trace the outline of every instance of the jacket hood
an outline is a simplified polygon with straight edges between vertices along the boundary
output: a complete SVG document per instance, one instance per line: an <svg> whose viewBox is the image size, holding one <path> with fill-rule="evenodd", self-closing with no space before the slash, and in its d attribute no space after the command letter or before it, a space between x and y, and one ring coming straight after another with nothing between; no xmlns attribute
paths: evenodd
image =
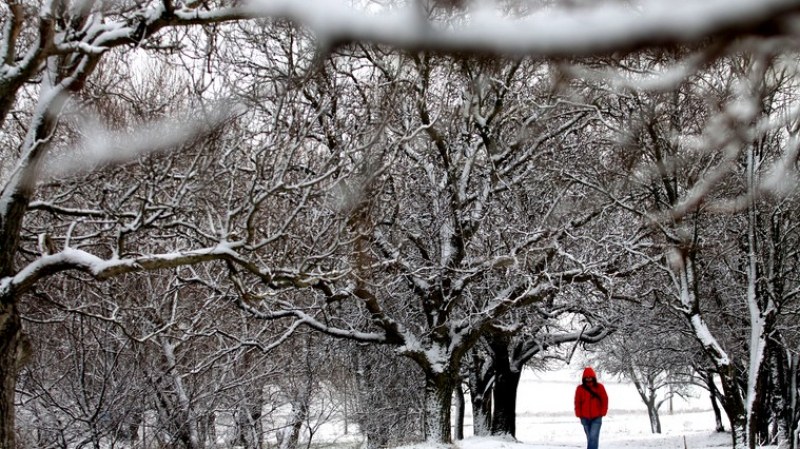
<svg viewBox="0 0 800 449"><path fill-rule="evenodd" d="M597 377L595 371L590 367L586 367L583 372L583 378L589 378L587 377L596 378Z"/></svg>

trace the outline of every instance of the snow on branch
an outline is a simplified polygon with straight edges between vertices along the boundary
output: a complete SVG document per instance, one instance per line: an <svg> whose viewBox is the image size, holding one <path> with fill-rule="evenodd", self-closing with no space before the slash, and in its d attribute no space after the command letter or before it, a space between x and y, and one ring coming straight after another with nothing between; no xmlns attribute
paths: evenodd
<svg viewBox="0 0 800 449"><path fill-rule="evenodd" d="M422 18L419 12L410 7L380 12L352 8L344 0L251 0L247 9L252 16L287 18L309 26L325 44L356 41L382 43L401 48L441 50L536 54L555 57L598 54L619 51L629 51L648 46L696 43L710 37L730 37L747 34L774 34L792 31L791 15L800 12L800 5L792 0L653 0L643 2L635 7L623 4L604 5L590 8L565 10L549 9L522 18L508 17L484 8L471 10L467 20L441 27Z"/></svg>
<svg viewBox="0 0 800 449"><path fill-rule="evenodd" d="M186 111L183 117L158 120L137 128L132 132L110 130L101 124L100 120L90 114L85 114L86 122L84 128L85 135L76 151L65 158L50 160L45 175L53 177L60 177L79 174L94 170L97 166L121 164L149 154L168 151L202 137L213 131L239 112L237 105L222 102L212 106L211 111L201 116Z"/></svg>
<svg viewBox="0 0 800 449"><path fill-rule="evenodd" d="M68 247L57 253L44 255L25 267L12 277L3 278L0 284L0 295L6 295L8 291L13 290L20 292L27 290L39 280L49 275L68 270L76 270L88 273L98 279L106 279L128 273L165 268L169 268L221 259L235 260L239 258L232 243L224 242L212 247L199 249L190 251L149 255L132 258L113 259L103 259L85 251Z"/></svg>
<svg viewBox="0 0 800 449"><path fill-rule="evenodd" d="M383 344L387 343L388 339L386 334L382 332L365 332L357 330L354 328L341 328L319 320L310 314L290 302L276 302L280 307L276 310L267 310L256 306L245 300L241 294L236 298L236 303L239 308L257 319L266 320L275 320L287 318L291 318L295 319L292 326L295 327L303 325L321 332L333 337L363 342Z"/></svg>

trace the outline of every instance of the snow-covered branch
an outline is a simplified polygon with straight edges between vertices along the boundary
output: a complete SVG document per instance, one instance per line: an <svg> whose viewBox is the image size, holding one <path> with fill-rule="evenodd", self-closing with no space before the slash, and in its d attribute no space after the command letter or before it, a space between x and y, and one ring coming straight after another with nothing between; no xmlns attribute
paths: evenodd
<svg viewBox="0 0 800 449"><path fill-rule="evenodd" d="M253 317L264 320L275 320L289 318L295 319L292 328L302 325L307 326L318 331L337 338L348 339L361 342L376 343L387 343L387 336L383 333L374 333L359 331L352 328L340 328L319 320L310 314L291 304L287 303L283 303L284 307L278 310L266 310L242 299L241 296L237 298L237 306L241 309L249 313Z"/></svg>
<svg viewBox="0 0 800 449"><path fill-rule="evenodd" d="M413 8L378 13L351 7L343 0L251 0L247 11L254 16L267 16L288 18L308 26L324 42L370 42L386 44L399 48L500 53L532 54L555 57L567 57L629 51L645 47L698 43L712 37L729 38L739 35L791 32L793 15L800 11L800 7L793 0L760 0L664 1L652 0L643 2L635 8L624 3L569 10L547 9L524 18L504 17L488 8L470 10L470 19L441 28L422 19Z"/></svg>
<svg viewBox="0 0 800 449"><path fill-rule="evenodd" d="M103 259L85 251L68 247L57 253L42 256L22 269L16 275L0 280L0 294L5 295L12 291L19 293L27 290L39 280L49 275L68 270L76 270L88 273L98 279L106 279L128 273L165 268L172 268L184 265L195 264L215 260L225 259L232 260L238 259L235 249L235 245L225 242L213 247L205 248L190 251L117 259Z"/></svg>

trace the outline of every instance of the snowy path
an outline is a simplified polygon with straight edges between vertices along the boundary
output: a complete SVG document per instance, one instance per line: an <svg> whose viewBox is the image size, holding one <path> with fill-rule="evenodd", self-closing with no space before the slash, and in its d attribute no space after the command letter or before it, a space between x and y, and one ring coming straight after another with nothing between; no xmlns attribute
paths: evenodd
<svg viewBox="0 0 800 449"><path fill-rule="evenodd" d="M605 385L609 395L609 414L604 419L600 439L600 449L705 449L731 447L730 434L714 432L715 420L705 391L698 391L683 400L675 400L672 415L666 404L661 412L662 434L652 434L646 410L632 385L605 378ZM583 449L587 446L582 428L572 409L572 400L581 368L579 366L559 372L539 373L524 372L520 385L516 435L519 443L494 440L485 441L479 438L469 438L457 445L462 449ZM468 436L472 429L465 429Z"/></svg>
<svg viewBox="0 0 800 449"><path fill-rule="evenodd" d="M601 432L600 445L601 449L656 448L672 448L689 449L730 446L730 434L714 432L714 416L709 410L698 412L682 412L671 415L665 413L662 417L662 434L652 434L649 429L649 422L644 412L631 412L611 414L605 418ZM560 416L535 416L523 417L518 421L521 425L517 432L518 440L533 449L566 448L585 448L585 435L576 417L562 415Z"/></svg>
<svg viewBox="0 0 800 449"><path fill-rule="evenodd" d="M700 449L718 447L730 447L730 434L713 432L714 424L713 414L709 411L700 412L684 412L662 416L662 434L652 434L649 429L649 422L645 413L630 412L607 416L604 420L600 441L600 449L668 448L679 449ZM518 440L525 446L517 449L526 449L585 448L585 436L577 418L570 416L533 416L520 419L521 426L517 432ZM488 449L468 447L463 449Z"/></svg>

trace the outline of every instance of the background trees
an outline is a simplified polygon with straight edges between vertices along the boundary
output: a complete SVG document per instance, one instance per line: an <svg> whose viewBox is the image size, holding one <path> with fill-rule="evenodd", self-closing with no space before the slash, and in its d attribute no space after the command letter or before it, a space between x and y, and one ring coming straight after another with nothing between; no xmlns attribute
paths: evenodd
<svg viewBox="0 0 800 449"><path fill-rule="evenodd" d="M700 383L696 378L696 360L704 360L697 343L688 335L677 313L662 303L652 300L656 295L648 295L638 304L625 303L625 312L617 314L618 319L614 324L614 333L599 344L587 348L592 362L603 372L619 376L631 382L636 389L643 403L647 408L652 433L661 433L660 413L665 403L671 405L673 400L684 396L689 388Z"/></svg>
<svg viewBox="0 0 800 449"><path fill-rule="evenodd" d="M41 236L42 247L37 258L25 249L26 220L44 169L60 168L71 175L101 163L128 157L140 149L172 148L192 142L192 137L202 134L197 126L175 125L168 134L163 127L157 139L146 137L124 141L92 132L91 145L81 145L82 152L73 149L78 140L61 126L72 108L91 104L91 96L81 96L91 77L102 64L103 56L116 46L134 50L130 43L142 42L164 27L216 22L231 19L229 14L216 15L204 10L190 18L180 15L186 10L168 3L155 7L142 4L109 7L101 2L22 1L3 4L2 67L0 74L0 124L3 130L3 185L0 194L0 243L2 287L0 293L0 378L0 447L15 447L14 426L14 394L18 369L27 352L21 329L19 310L21 299L39 280L58 272L71 269L86 272L101 278L128 272L212 259L215 251L166 257L140 255L159 253L151 248L130 251L112 252L119 247L112 244L99 249L82 234L100 223L94 223L82 228L51 226L64 234L54 237L48 233ZM162 216L163 212L145 208L127 219L133 220L132 232ZM73 223L77 227L80 215L108 220L108 213L81 209ZM107 257L114 261L103 266L101 257ZM119 228L121 237L131 238L124 229ZM77 211L57 209L67 216ZM153 172L152 178L162 177L164 172ZM137 224L135 216L146 220ZM213 127L218 121L205 122ZM121 55L133 56L133 50Z"/></svg>
<svg viewBox="0 0 800 449"><path fill-rule="evenodd" d="M627 99L637 105L633 125L622 128L628 146L627 157L635 157L636 168L629 180L640 186L610 194L629 210L636 210L658 233L651 236L662 249L652 254L665 257L658 262L673 284L672 289L652 292L670 299L671 306L681 312L721 380L724 406L731 421L736 441L752 445L759 439L754 428L759 420L746 417L751 413L747 408L759 403L760 381L765 343L762 331L771 326L775 305L758 291L770 284L767 265L762 265L757 223L770 213L755 212L775 200L782 202L794 196L793 190L778 192L763 182L783 163L761 163L765 142L792 140L792 128L748 127L776 112L771 101L779 88L783 64L774 65L770 53L758 53L751 58L723 59L694 77L687 78L682 86L665 97L658 94L635 92ZM638 191L640 201L626 194ZM745 103L751 107L746 111L736 109ZM612 183L600 190L611 193Z"/></svg>

